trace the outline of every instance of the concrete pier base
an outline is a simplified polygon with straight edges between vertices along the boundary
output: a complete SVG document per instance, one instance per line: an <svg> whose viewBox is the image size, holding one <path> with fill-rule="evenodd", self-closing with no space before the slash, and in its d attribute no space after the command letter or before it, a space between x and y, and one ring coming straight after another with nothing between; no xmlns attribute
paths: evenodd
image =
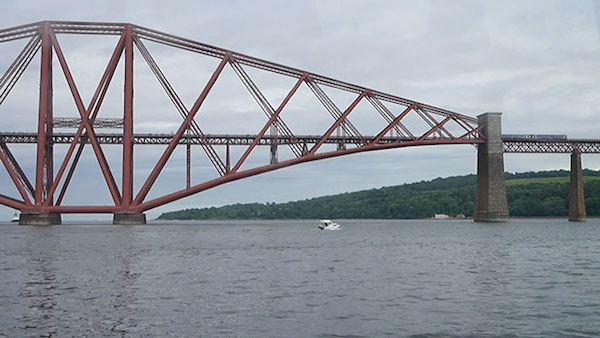
<svg viewBox="0 0 600 338"><path fill-rule="evenodd" d="M477 175L477 186L476 205L474 217L474 221L479 222L506 222L509 218L509 213L506 194L501 133L501 113L486 113L478 116L479 125L483 125L482 133L487 139L486 143L478 144Z"/></svg>
<svg viewBox="0 0 600 338"><path fill-rule="evenodd" d="M585 204L581 159L581 154L577 152L571 153L570 185L569 221L585 222L587 219Z"/></svg>
<svg viewBox="0 0 600 338"><path fill-rule="evenodd" d="M41 226L48 225L57 225L61 224L61 214L55 213L46 213L26 212L20 213L19 222L20 225L37 225Z"/></svg>
<svg viewBox="0 0 600 338"><path fill-rule="evenodd" d="M122 212L118 213L113 213L113 224L128 225L137 225L146 224L146 216L144 213L128 212Z"/></svg>

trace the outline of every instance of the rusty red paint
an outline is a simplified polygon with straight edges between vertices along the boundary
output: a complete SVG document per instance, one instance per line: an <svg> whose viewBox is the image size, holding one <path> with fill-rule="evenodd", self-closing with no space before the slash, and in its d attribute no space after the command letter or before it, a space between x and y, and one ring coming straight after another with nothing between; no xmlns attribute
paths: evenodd
<svg viewBox="0 0 600 338"><path fill-rule="evenodd" d="M121 197L117 187L113 176L103 152L99 144L96 139L95 133L88 118L81 98L65 59L64 55L54 33L50 30L50 39L55 50L64 75L67 81L71 93L76 104L77 109L82 121L82 124L85 128L95 154L106 182L112 197L116 205L121 204Z"/></svg>
<svg viewBox="0 0 600 338"><path fill-rule="evenodd" d="M108 64L86 111L86 116L90 116L90 122L92 125L98 113L117 66L124 47L124 35L122 35L114 50L110 60ZM50 188L50 192L54 193L58 186L75 148L79 141L84 130L84 124L81 123L69 148L57 173L54 183ZM85 144L79 144L79 147L61 191L57 200L57 204L60 204L68 187L74 171L77 165Z"/></svg>
<svg viewBox="0 0 600 338"><path fill-rule="evenodd" d="M208 95L220 74L227 63L230 56L230 54L226 54L214 72L198 98L195 103L190 112L184 121L180 126L173 139L167 147L163 154L140 190L133 204L136 205L141 203L144 199L160 173L164 167L167 161L174 150L186 129L188 129L191 121Z"/></svg>
<svg viewBox="0 0 600 338"><path fill-rule="evenodd" d="M122 183L122 208L128 208L132 202L133 188L133 100L133 57L134 53L133 46L133 36L134 34L132 25L127 24L124 29L125 43L125 64L124 87L123 139Z"/></svg>
<svg viewBox="0 0 600 338"><path fill-rule="evenodd" d="M35 199L35 205L40 206L43 202L43 193L45 188L44 175L44 171L47 167L45 162L46 158L46 134L47 130L46 126L47 116L49 112L52 93L51 92L52 88L50 82L52 81L50 68L52 67L51 53L52 45L50 34L51 30L47 22L40 27L40 31L42 42L42 51L40 77L39 111L38 116L38 135L37 146L35 190L36 190Z"/></svg>
<svg viewBox="0 0 600 338"><path fill-rule="evenodd" d="M31 184L9 152L0 152L0 157L23 200L0 195L0 203L20 210L49 213L111 213L124 211L141 212L225 183L306 162L376 150L415 146L454 144L477 144L485 141L475 118L323 76L142 27L124 23L97 23L45 21L38 23L0 30L0 43L22 38L31 39L3 78L17 79L41 44L41 61L35 182ZM242 156L231 169L229 140L227 145L224 164L205 135L193 119L228 63L233 67L267 115L268 120L252 139ZM138 192L133 192L134 110L133 104L134 86L133 56L135 46L139 51L184 120ZM199 95L191 109L187 109L143 44L142 39L220 59L220 63ZM62 33L108 35L119 36L119 40L86 110L56 35ZM190 131L202 140L200 144L219 173L221 177L195 185L191 185L190 151L192 145L187 141L186 188L145 202L147 195L186 131ZM94 130L94 123L121 58L125 61L122 149L122 181L119 190ZM52 55L54 51L82 121L54 178L53 171L52 138L54 132L52 128ZM62 203L86 142L82 142L84 131L92 147L114 203L107 206L64 206ZM279 116L305 82L321 102L333 112L334 121L323 135L315 136L314 141L306 141L307 137L295 136ZM292 159L239 171L247 158L258 145L263 143L267 130L272 126L277 126L281 133L278 138L286 141L296 156ZM295 84L275 110L241 66L247 66L298 79ZM365 96L388 122L387 126L374 137L363 136L347 117ZM356 138L351 148L342 147L335 151L316 153L323 144L332 140L332 133L341 126ZM319 86L327 86L359 95L342 113ZM400 120L415 108L419 116L432 127L418 140ZM444 127L452 119L466 131L461 137L453 137ZM396 117L380 101L408 107ZM403 132L407 137L392 141L384 136L392 129ZM66 170L67 172L55 205L53 196L63 179ZM12 88L3 84L9 80L0 83L0 93L9 93ZM428 138L437 132L440 138ZM33 204L27 195L32 194ZM439 123L434 116L444 120Z"/></svg>

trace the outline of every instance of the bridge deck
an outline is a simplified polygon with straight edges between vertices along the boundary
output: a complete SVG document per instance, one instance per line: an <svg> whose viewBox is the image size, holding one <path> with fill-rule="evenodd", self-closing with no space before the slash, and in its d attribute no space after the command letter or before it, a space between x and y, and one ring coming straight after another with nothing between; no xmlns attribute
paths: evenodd
<svg viewBox="0 0 600 338"><path fill-rule="evenodd" d="M503 137L503 148L505 153L570 153L574 152L587 153L600 153L600 139L538 139L511 137ZM250 145L257 135L245 134L208 134L203 137L194 135L181 138L178 144L186 144L199 145L205 142L212 145L226 145L237 146ZM282 135L277 136L265 135L259 139L258 145L287 145L292 143L307 144L314 144L321 139L322 135L297 135L293 138ZM133 134L133 143L139 145L168 145L175 134L163 133L159 134L147 133ZM14 143L23 144L35 144L37 140L37 133L31 132L1 132L0 137L0 142L8 144ZM98 142L102 144L123 144L123 135L118 133L96 133ZM333 144L355 144L362 141L356 137L348 136L332 136L326 139L324 143ZM51 140L55 144L70 144L73 140L75 135L71 133L54 133ZM416 141L412 138L399 136L395 137L388 137L380 139L378 144L389 144ZM363 136L365 143L371 143L377 136ZM472 144L481 143L474 139ZM89 143L88 138L84 142Z"/></svg>
<svg viewBox="0 0 600 338"><path fill-rule="evenodd" d="M37 132L0 132L0 159L20 197L16 198L0 193L0 203L22 211L44 214L75 213L117 213L136 214L226 183L298 164L340 156L402 147L450 144L482 144L490 136L496 151L531 153L600 153L600 140L569 140L563 135L514 135L502 139L502 149L498 141L500 126L489 128L484 122L489 114L499 118L499 113L482 114L476 118L401 97L266 60L128 23L68 22L44 21L0 30L0 43L22 39L28 40L4 74L0 83L0 105L4 101L39 52L39 86L31 87L30 97L39 97L36 119L19 121L19 126L37 126ZM217 82L226 68L231 70L255 101L254 109L268 119L260 130L251 130L252 135L215 134L205 135L195 118L211 92L228 88ZM83 100L57 34L75 34L119 36L93 96L89 102ZM134 121L138 121L143 111L134 110L134 93L144 81L135 81L134 55L139 55L174 106L168 109L182 118L175 134L134 134ZM145 42L216 59L216 68L211 72L200 71L204 80L188 83L188 89L199 93L192 106L186 106L146 46ZM62 205L63 197L75 188L69 185L88 142L93 150L92 160L99 166L112 202L101 206ZM186 147L186 170L176 174L185 178L186 187L163 195L147 198L178 145L199 145L216 171L192 182L191 147ZM293 135L296 126L285 123L281 113L292 109L301 86L323 106L316 114L329 115L334 119L314 127L325 132L320 135ZM255 82L248 68L294 82L281 102L270 102ZM156 162L146 160L144 165L152 168L138 190L134 183L134 166L133 145L166 145ZM62 72L78 111L73 117L58 117L54 114L64 108L53 96L53 73L60 77ZM123 84L123 118L105 118L103 103L112 81ZM362 103L371 119L379 119L384 127L376 136L363 136L361 130L368 125L354 124L349 114ZM8 145L16 143L30 144L37 149L27 164L35 163L34 175L23 169ZM121 145L121 167L113 170L100 145ZM256 146L270 146L270 161L263 163L248 160ZM340 106L327 94L329 90L341 91L355 98L348 105ZM292 154L279 161L277 144L289 146ZM229 146L241 146L245 148L242 155L232 162ZM63 157L54 152L54 145L69 145ZM122 59L124 74L123 79L113 80ZM242 124L245 120L233 115L225 115L233 122ZM336 146L334 150L321 148L326 143ZM104 133L97 133L99 128L110 128ZM87 73L85 81L94 79ZM275 130L278 135L265 135ZM78 130L77 134L66 127ZM187 72L199 71L191 68Z"/></svg>
<svg viewBox="0 0 600 338"><path fill-rule="evenodd" d="M250 145L257 136L250 134L206 134L204 137L195 135L184 136L179 140L179 144L188 144L199 145L205 142L212 145ZM322 135L295 135L292 137L281 135L276 136L268 135L264 135L259 140L258 145L285 145L293 143L306 144L313 144L321 141ZM133 143L140 145L165 145L170 143L175 134L163 133L158 134L148 133L133 134ZM35 144L37 141L37 133L31 132L5 132L0 134L0 142L7 143ZM371 143L377 136L363 136L362 138L350 136L339 136L331 135L326 139L324 143L335 144L347 144L363 142ZM117 133L96 133L96 138L100 144L123 144L123 134ZM51 141L55 144L70 144L74 139L75 135L71 133L54 133ZM414 141L418 139L398 136L396 137L383 137L377 142L380 144L385 144ZM436 137L427 137L428 141ZM89 138L84 141L89 144ZM472 143L479 143L476 139Z"/></svg>
<svg viewBox="0 0 600 338"><path fill-rule="evenodd" d="M557 140L539 140L517 139L503 139L503 149L505 153L572 153L576 152L583 153L592 153L596 154L600 153L600 140L594 139L579 139Z"/></svg>

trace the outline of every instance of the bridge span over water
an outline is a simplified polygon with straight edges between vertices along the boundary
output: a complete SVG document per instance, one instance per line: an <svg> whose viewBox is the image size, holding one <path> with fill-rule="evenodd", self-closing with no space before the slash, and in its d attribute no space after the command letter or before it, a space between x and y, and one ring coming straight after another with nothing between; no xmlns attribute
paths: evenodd
<svg viewBox="0 0 600 338"><path fill-rule="evenodd" d="M478 172L475 221L507 221L509 214L505 191L503 153L571 153L571 220L586 220L581 167L581 153L600 153L600 140L571 139L561 135L501 135L501 113L487 113L474 117L232 51L128 23L106 23L45 21L0 30L0 44L22 41L20 50L15 50L13 62L7 66L0 80L0 108L35 58L39 62L39 88L30 96L38 103L35 118L27 122L31 131L17 132L0 128L0 159L18 194L13 196L0 190L0 203L21 211L20 224L59 224L63 213L112 213L117 224L145 224L145 211L228 182L311 161L370 151L417 146L460 144L476 145L478 152ZM226 68L232 70L256 104L252 109L263 116L263 125L251 134L207 133L204 124L198 121L199 112ZM112 53L90 101L84 101L59 39L60 35L96 37L100 35L115 37ZM142 112L134 113L134 54L140 56L173 106L164 108L174 112L178 127L175 133L136 133L133 126L144 117ZM192 106L186 105L172 85L146 44L158 45L216 61L216 68L202 79L204 85L197 88L197 96ZM71 188L70 183L85 147L91 148L113 203L109 205L64 205L64 196ZM319 134L301 134L294 131L297 125L285 122L290 117L283 112L293 107L300 88L305 88L322 107L322 113L329 116L329 124L318 123ZM149 199L148 194L178 146L186 149L186 188ZM134 150L145 145L167 145L138 191L134 191ZM280 102L270 101L257 84L250 69L293 80ZM120 62L123 66L122 110L118 118L101 116L101 108ZM204 158L214 167L215 177L204 182L191 182L191 159L192 148L202 148ZM55 105L54 83L60 75L66 83L78 117L65 118L54 114L67 108ZM35 148L35 172L29 176L11 150L12 144L29 144ZM370 107L370 119L382 122L377 132L370 135L361 131L363 126L353 123L351 113L361 105ZM121 181L117 181L103 149L104 145L118 145L121 150ZM260 145L270 147L270 156L263 164L252 167L248 159ZM351 103L340 106L332 96L332 92L342 92L353 97ZM56 157L54 147L66 147L65 157ZM232 147L243 147L240 156L232 156ZM285 147L288 157L280 158L280 147ZM232 117L232 123L245 123ZM97 132L104 127L110 132Z"/></svg>

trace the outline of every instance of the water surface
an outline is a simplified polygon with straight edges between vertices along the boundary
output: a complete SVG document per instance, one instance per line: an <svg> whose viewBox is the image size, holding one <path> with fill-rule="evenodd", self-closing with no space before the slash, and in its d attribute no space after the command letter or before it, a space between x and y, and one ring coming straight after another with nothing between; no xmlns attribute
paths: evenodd
<svg viewBox="0 0 600 338"><path fill-rule="evenodd" d="M403 221L341 220L341 231L321 231L316 228L317 221L258 221L155 223L143 226L115 226L108 224L70 224L48 227L0 226L0 336L112 336L307 337L455 336L462 337L506 336L523 337L592 337L600 334L600 220L591 220L586 223L570 223L564 220L514 220L506 224L481 224L470 221Z"/></svg>

